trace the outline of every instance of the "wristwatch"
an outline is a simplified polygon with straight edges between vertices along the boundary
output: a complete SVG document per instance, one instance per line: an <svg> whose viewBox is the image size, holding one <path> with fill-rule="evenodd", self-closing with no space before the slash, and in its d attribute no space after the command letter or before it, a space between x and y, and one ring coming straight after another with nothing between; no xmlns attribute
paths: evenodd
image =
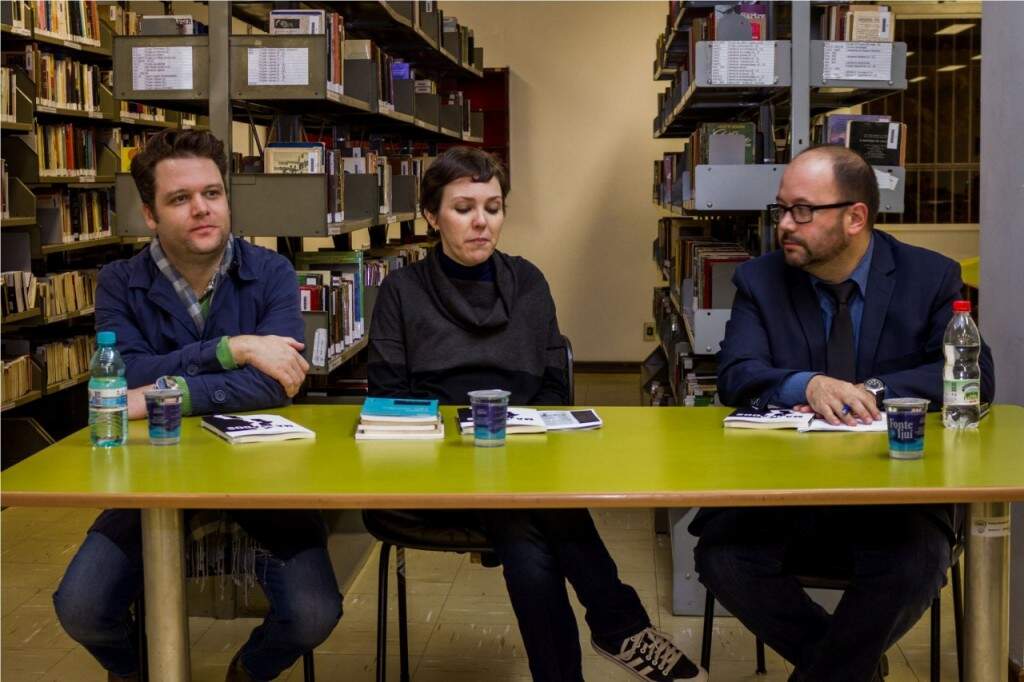
<svg viewBox="0 0 1024 682"><path fill-rule="evenodd" d="M869 378L864 383L865 390L874 395L876 402L876 406L880 411L883 407L883 401L885 397L885 385L879 378Z"/></svg>

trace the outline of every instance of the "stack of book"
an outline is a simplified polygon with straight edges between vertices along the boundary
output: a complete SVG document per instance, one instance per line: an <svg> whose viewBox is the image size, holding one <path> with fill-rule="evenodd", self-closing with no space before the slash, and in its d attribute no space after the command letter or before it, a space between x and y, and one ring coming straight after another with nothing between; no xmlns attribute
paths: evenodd
<svg viewBox="0 0 1024 682"><path fill-rule="evenodd" d="M113 197L110 189L92 190L76 190L70 191L50 190L37 192L37 221L39 225L41 244L59 244L74 243L111 236Z"/></svg>
<svg viewBox="0 0 1024 682"><path fill-rule="evenodd" d="M96 347L94 336L79 335L70 338L39 346L35 351L36 360L45 367L45 378L47 387L66 381L84 378L89 372L89 363Z"/></svg>
<svg viewBox="0 0 1024 682"><path fill-rule="evenodd" d="M95 0L48 0L50 1L36 3L35 12L35 33L56 39L73 41L95 46L101 45L100 22L99 18L100 10Z"/></svg>
<svg viewBox="0 0 1024 682"><path fill-rule="evenodd" d="M83 112L100 112L100 94L101 70L99 66L82 62L46 51L39 51L37 55L35 80L37 108L42 107L60 108Z"/></svg>
<svg viewBox="0 0 1024 682"><path fill-rule="evenodd" d="M95 307L95 293L97 278L97 271L87 270L52 274L39 278L38 285L39 302L44 317L56 317L90 312Z"/></svg>
<svg viewBox="0 0 1024 682"><path fill-rule="evenodd" d="M33 364L29 355L23 355L15 358L3 361L3 371L2 394L0 394L0 402L6 403L20 398L33 390L32 379Z"/></svg>
<svg viewBox="0 0 1024 682"><path fill-rule="evenodd" d="M892 14L888 6L863 4L857 5L831 5L822 15L820 29L822 36L831 41L886 42L893 42L893 27Z"/></svg>
<svg viewBox="0 0 1024 682"><path fill-rule="evenodd" d="M814 138L819 144L831 144L845 146L859 152L871 165L896 166L903 166L905 162L907 141L907 127L905 123L894 122L889 115L879 114L829 114L816 124L813 132Z"/></svg>
<svg viewBox="0 0 1024 682"><path fill-rule="evenodd" d="M360 420L355 436L356 440L437 440L444 438L444 425L439 412L439 404L437 400L406 398L378 398L370 397L365 400L360 415Z"/></svg>
<svg viewBox="0 0 1024 682"><path fill-rule="evenodd" d="M36 307L38 282L34 274L30 272L16 271L0 273L0 300L2 300L3 312L4 316L27 311Z"/></svg>

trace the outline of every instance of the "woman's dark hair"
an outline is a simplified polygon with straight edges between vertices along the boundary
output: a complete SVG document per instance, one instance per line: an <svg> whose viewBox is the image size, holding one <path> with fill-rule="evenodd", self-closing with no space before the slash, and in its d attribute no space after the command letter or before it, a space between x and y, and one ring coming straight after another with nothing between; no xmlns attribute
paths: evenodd
<svg viewBox="0 0 1024 682"><path fill-rule="evenodd" d="M821 145L804 150L801 154L810 153L824 154L831 162L835 186L839 193L842 201L863 202L868 208L868 227L873 228L880 204L880 196L878 182L872 167L859 152L839 145Z"/></svg>
<svg viewBox="0 0 1024 682"><path fill-rule="evenodd" d="M132 160L130 170L143 204L149 206L155 213L155 168L160 161L170 158L208 158L216 164L223 180L226 176L227 168L227 161L223 143L210 132L204 131L167 129L151 137L145 146Z"/></svg>
<svg viewBox="0 0 1024 682"><path fill-rule="evenodd" d="M456 146L447 150L436 158L424 174L420 187L420 200L421 210L436 215L440 208L444 187L454 181L464 177L469 177L475 182L487 183L493 178L497 178L504 201L510 189L507 174L503 165L496 157L480 149L466 146Z"/></svg>

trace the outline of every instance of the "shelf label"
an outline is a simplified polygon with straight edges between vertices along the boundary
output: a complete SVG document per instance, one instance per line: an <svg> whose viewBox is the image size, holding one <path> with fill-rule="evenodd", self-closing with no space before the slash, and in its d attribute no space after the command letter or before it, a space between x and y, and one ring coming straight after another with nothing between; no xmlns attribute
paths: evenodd
<svg viewBox="0 0 1024 682"><path fill-rule="evenodd" d="M893 44L874 42L849 42L828 41L824 43L822 80L849 80L890 81L892 77L892 66Z"/></svg>
<svg viewBox="0 0 1024 682"><path fill-rule="evenodd" d="M249 86L272 86L309 85L309 51L307 47L295 48L251 48L247 49L248 57L247 81Z"/></svg>
<svg viewBox="0 0 1024 682"><path fill-rule="evenodd" d="M63 45L69 48L78 50L82 50L82 46L76 42L67 40L63 40Z"/></svg>
<svg viewBox="0 0 1024 682"><path fill-rule="evenodd" d="M899 182L898 176L888 172L880 170L876 168L874 172L879 189L893 191L897 189Z"/></svg>
<svg viewBox="0 0 1024 682"><path fill-rule="evenodd" d="M132 86L134 90L193 90L193 53L191 46L166 46L164 47L132 47Z"/></svg>
<svg viewBox="0 0 1024 682"><path fill-rule="evenodd" d="M772 85L776 83L775 72L775 41L716 41L707 43L710 47L710 85Z"/></svg>

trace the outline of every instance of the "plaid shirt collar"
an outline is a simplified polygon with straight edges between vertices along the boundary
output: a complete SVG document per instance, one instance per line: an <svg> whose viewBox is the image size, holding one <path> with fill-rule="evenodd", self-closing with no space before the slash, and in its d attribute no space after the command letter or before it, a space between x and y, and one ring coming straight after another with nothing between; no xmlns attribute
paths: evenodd
<svg viewBox="0 0 1024 682"><path fill-rule="evenodd" d="M197 296L185 279L170 262L160 246L158 237L154 235L150 244L150 255L160 271L169 281L194 322L200 334L204 332L205 318L200 300L208 295L212 296L220 279L227 273L233 258L233 236L229 234L228 239L221 263L202 296Z"/></svg>

